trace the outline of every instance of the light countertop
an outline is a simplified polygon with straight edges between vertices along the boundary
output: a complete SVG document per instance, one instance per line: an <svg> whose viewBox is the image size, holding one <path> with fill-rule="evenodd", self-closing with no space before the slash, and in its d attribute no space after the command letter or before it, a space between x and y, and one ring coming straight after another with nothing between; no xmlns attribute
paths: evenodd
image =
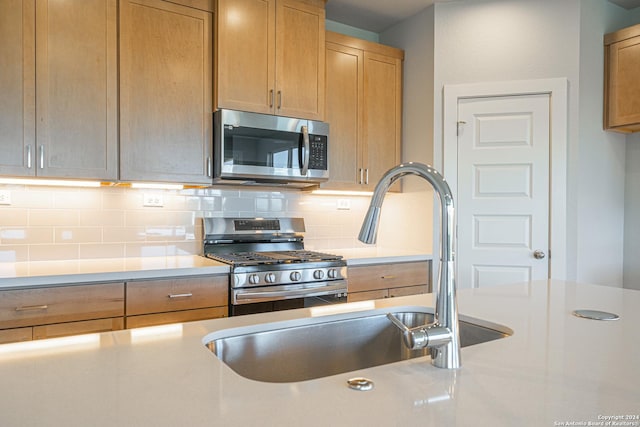
<svg viewBox="0 0 640 427"><path fill-rule="evenodd" d="M112 281L125 281L139 279L151 279L167 277L198 275L228 274L230 266L201 256L140 257L78 260L0 263L0 290L6 289L67 284L75 284Z"/></svg>
<svg viewBox="0 0 640 427"><path fill-rule="evenodd" d="M197 255L184 255L186 256L141 257L28 262L0 262L0 290L16 289L32 287L94 283L113 281L125 281L187 276L225 274L230 273L228 265ZM432 256L404 250L382 249L374 248L323 250L322 251L341 255L347 259L348 265L365 265L378 263L420 261L431 259Z"/></svg>
<svg viewBox="0 0 640 427"><path fill-rule="evenodd" d="M385 248L371 247L363 247L365 248L341 249L327 250L323 252L333 253L342 256L346 259L349 266L367 265L383 263L422 261L432 260L432 255L415 251Z"/></svg>
<svg viewBox="0 0 640 427"><path fill-rule="evenodd" d="M219 426L345 426L349 425L402 426L534 426L587 425L619 416L631 424L607 424L639 426L640 406L640 292L598 286L550 281L541 281L525 284L459 291L459 313L507 326L515 331L511 337L462 349L462 369L452 371L434 368L425 357L308 381L280 384L256 382L238 376L203 345L203 336L222 329L274 321L295 322L311 313L304 309L187 323L156 329L157 335L147 334L155 329L129 330L84 336L84 342L65 345L64 339L0 345L0 426ZM433 305L432 294L376 300L374 307ZM602 322L577 318L570 313L582 307L619 313L619 321ZM365 393L346 388L346 379L363 375L375 381L375 388Z"/></svg>

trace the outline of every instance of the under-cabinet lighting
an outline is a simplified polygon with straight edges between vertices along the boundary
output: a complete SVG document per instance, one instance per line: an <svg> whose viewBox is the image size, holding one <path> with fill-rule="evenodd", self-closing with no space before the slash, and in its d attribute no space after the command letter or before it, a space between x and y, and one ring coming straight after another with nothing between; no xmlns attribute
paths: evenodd
<svg viewBox="0 0 640 427"><path fill-rule="evenodd" d="M76 351L83 350L96 349L100 347L100 334L84 334L64 337L12 343L0 345L0 358L9 357L18 357L39 356L57 353Z"/></svg>
<svg viewBox="0 0 640 427"><path fill-rule="evenodd" d="M356 191L334 190L314 190L310 193L316 195L340 196L372 196L374 192L368 191Z"/></svg>
<svg viewBox="0 0 640 427"><path fill-rule="evenodd" d="M345 313L349 312L358 311L370 310L375 308L375 301L360 301L349 303L337 304L318 306L310 308L311 313L311 317L317 317L335 314Z"/></svg>
<svg viewBox="0 0 640 427"><path fill-rule="evenodd" d="M100 187L104 185L110 185L110 183L106 183L104 184L98 181L63 180L40 179L20 178L0 178L0 184L13 184L22 185L45 186L53 186L76 187Z"/></svg>
<svg viewBox="0 0 640 427"><path fill-rule="evenodd" d="M182 190L185 186L181 184L158 183L134 182L131 184L131 188L142 189L154 189L175 190Z"/></svg>
<svg viewBox="0 0 640 427"><path fill-rule="evenodd" d="M183 331L183 325L178 323L172 324L156 326L136 328L130 331L131 339L131 343L136 343L159 340L159 339L176 338L182 337Z"/></svg>

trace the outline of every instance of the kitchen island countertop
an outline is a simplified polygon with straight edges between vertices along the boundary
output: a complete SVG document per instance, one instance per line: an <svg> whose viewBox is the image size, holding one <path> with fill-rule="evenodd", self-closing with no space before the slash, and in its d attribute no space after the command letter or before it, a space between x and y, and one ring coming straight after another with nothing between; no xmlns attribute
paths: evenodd
<svg viewBox="0 0 640 427"><path fill-rule="evenodd" d="M206 335L222 329L274 321L290 321L311 315L309 308L172 325L156 329L127 330L87 336L77 344L60 339L0 345L0 376L4 382L0 396L0 426L203 426L335 426L358 425L387 426L476 426L640 425L640 292L636 291L557 281L539 281L530 283L459 291L459 313L507 326L515 331L511 337L462 349L462 369L450 371L432 367L426 357L298 383L262 383L240 377L215 357L202 343ZM375 307L433 305L432 294L377 300L370 304ZM618 321L595 321L572 316L572 309L597 309L620 314ZM361 375L376 382L373 391L361 392L347 389L346 380ZM344 305L351 311L360 305Z"/></svg>

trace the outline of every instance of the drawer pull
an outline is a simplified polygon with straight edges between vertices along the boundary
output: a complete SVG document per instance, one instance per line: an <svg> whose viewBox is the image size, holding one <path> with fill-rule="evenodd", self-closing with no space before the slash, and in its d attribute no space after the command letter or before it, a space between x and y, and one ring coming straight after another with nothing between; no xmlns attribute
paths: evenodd
<svg viewBox="0 0 640 427"><path fill-rule="evenodd" d="M15 311L18 312L27 311L46 310L48 309L48 305L35 305L33 306L28 306L16 307Z"/></svg>
<svg viewBox="0 0 640 427"><path fill-rule="evenodd" d="M397 277L393 275L388 275L390 276L381 276L381 279L394 279Z"/></svg>
<svg viewBox="0 0 640 427"><path fill-rule="evenodd" d="M184 293L180 294L170 294L169 293L168 298L174 299L172 298L186 298L191 297L194 295L191 293Z"/></svg>

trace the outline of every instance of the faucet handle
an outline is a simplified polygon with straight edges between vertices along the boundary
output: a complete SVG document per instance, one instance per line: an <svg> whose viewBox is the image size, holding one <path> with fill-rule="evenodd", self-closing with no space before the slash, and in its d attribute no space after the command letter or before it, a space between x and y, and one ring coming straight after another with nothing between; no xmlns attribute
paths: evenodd
<svg viewBox="0 0 640 427"><path fill-rule="evenodd" d="M431 348L440 346L451 342L452 336L452 332L447 328L440 326L436 323L424 325L413 328L409 328L392 313L387 313L387 317L397 328L401 330L404 344L411 350L420 349L427 347Z"/></svg>

